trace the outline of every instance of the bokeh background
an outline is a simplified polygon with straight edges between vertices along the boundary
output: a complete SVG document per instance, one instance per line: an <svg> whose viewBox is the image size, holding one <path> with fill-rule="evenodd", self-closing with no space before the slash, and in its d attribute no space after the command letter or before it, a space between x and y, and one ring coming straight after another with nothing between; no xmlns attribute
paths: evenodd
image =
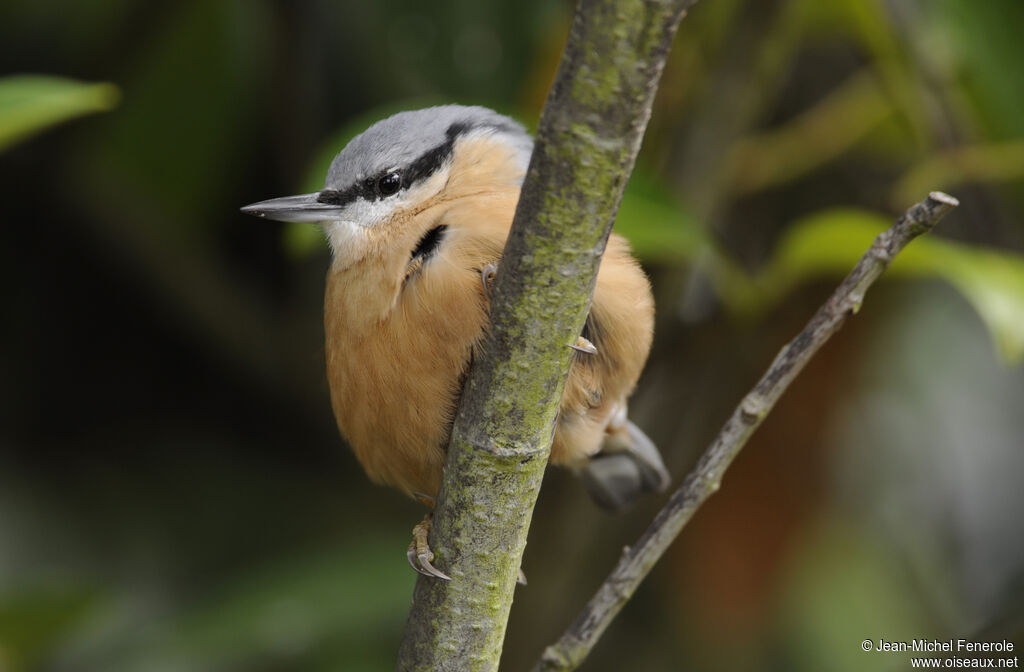
<svg viewBox="0 0 1024 672"><path fill-rule="evenodd" d="M566 0L475 3L184 0L177 2L6 0L0 5L0 292L0 671L390 670L393 665L414 580L403 553L421 507L367 481L333 425L324 375L320 304L328 254L314 229L244 218L237 207L257 200L316 189L328 160L353 133L392 111L440 102L487 104L535 126L566 37L574 4ZM861 652L862 639L940 638L1024 641L1024 39L1024 3L1015 0L703 0L682 24L617 229L630 237L653 282L659 309L654 349L631 412L660 446L679 481L737 402L882 227L932 189L948 190L964 203L928 239L917 241L869 296L864 308L811 364L599 645L587 670L907 670L908 656ZM616 518L594 509L573 477L553 469L542 490L523 566L531 582L516 593L503 669L525 670L563 629L661 504L657 497Z"/></svg>

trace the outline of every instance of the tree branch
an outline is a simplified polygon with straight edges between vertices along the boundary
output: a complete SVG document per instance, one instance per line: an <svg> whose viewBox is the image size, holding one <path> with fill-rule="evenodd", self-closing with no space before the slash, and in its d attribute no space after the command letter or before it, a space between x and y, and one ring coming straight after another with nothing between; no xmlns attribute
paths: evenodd
<svg viewBox="0 0 1024 672"><path fill-rule="evenodd" d="M800 333L782 349L760 381L744 398L680 487L676 490L634 547L626 547L618 564L571 626L556 643L546 649L534 672L574 670L581 664L605 630L695 512L719 487L724 472L792 381L820 348L842 325L848 317L858 311L868 288L888 267L897 254L914 238L933 229L940 219L958 203L957 199L940 192L932 192L924 201L912 207L889 229L879 235L855 267Z"/></svg>
<svg viewBox="0 0 1024 672"><path fill-rule="evenodd" d="M665 60L679 21L695 0L580 0L560 67L542 115L533 155L495 283L489 341L472 367L457 411L430 538L437 567L454 578L447 582L421 577L417 583L397 666L402 670L496 670L532 512L548 456L560 399L570 362L569 344L575 343L588 311L599 261L641 142Z"/></svg>

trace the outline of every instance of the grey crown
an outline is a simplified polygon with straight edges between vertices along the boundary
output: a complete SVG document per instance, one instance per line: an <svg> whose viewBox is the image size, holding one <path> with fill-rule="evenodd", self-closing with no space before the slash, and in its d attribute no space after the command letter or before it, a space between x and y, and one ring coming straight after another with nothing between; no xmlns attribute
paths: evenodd
<svg viewBox="0 0 1024 672"><path fill-rule="evenodd" d="M359 181L379 174L387 170L404 168L420 157L450 141L449 130L454 127L460 134L474 128L487 127L502 131L528 155L533 146L533 140L521 124L488 108L477 106L445 105L410 111L401 112L376 123L350 141L332 162L325 181L325 189L343 190Z"/></svg>

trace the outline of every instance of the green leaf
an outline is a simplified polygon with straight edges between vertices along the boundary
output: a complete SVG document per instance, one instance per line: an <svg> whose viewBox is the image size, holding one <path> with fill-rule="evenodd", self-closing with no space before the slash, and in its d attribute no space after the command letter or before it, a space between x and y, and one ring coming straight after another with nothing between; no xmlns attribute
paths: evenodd
<svg viewBox="0 0 1024 672"><path fill-rule="evenodd" d="M0 78L0 151L34 135L51 126L82 115L109 110L116 106L121 96L117 87L110 83L91 84L58 77L31 75L18 75Z"/></svg>
<svg viewBox="0 0 1024 672"><path fill-rule="evenodd" d="M938 277L950 283L966 298L985 323L1001 356L1014 364L1024 359L1024 257L1009 252L975 247L927 235L915 241L895 259L887 275L900 277ZM761 307L779 300L798 283L815 276L844 274L850 271L876 235L890 225L890 218L874 213L855 210L833 210L819 213L795 223L787 230L770 262L756 280ZM750 309L752 305L733 303L733 308Z"/></svg>

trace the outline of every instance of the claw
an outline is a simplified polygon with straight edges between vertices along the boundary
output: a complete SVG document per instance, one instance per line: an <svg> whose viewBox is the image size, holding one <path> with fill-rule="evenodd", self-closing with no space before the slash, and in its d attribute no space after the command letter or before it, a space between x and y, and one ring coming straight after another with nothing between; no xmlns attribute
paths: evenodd
<svg viewBox="0 0 1024 672"><path fill-rule="evenodd" d="M417 562L417 558L415 548L415 541L410 543L410 545L407 551L407 559L411 567L418 573L428 576L434 576L421 568Z"/></svg>
<svg viewBox="0 0 1024 672"><path fill-rule="evenodd" d="M517 583L518 585L527 586L527 579L525 574L521 568L520 568L518 572Z"/></svg>
<svg viewBox="0 0 1024 672"><path fill-rule="evenodd" d="M490 284L496 276L497 270L497 266L494 264L488 264L481 268L481 280L485 294L489 297L491 296Z"/></svg>
<svg viewBox="0 0 1024 672"><path fill-rule="evenodd" d="M448 581L453 579L448 575L434 567L432 563L434 555L429 547L428 540L429 531L433 512L429 512L413 529L413 539L407 551L407 559L414 570L423 575Z"/></svg>
<svg viewBox="0 0 1024 672"><path fill-rule="evenodd" d="M427 553L422 553L417 556L417 559L422 567L423 568L420 573L447 581L452 581L451 577L436 568L431 564L430 560L434 554L428 551Z"/></svg>
<svg viewBox="0 0 1024 672"><path fill-rule="evenodd" d="M598 351L592 342L580 335L577 339L576 343L567 346L577 351L587 354L595 355Z"/></svg>

